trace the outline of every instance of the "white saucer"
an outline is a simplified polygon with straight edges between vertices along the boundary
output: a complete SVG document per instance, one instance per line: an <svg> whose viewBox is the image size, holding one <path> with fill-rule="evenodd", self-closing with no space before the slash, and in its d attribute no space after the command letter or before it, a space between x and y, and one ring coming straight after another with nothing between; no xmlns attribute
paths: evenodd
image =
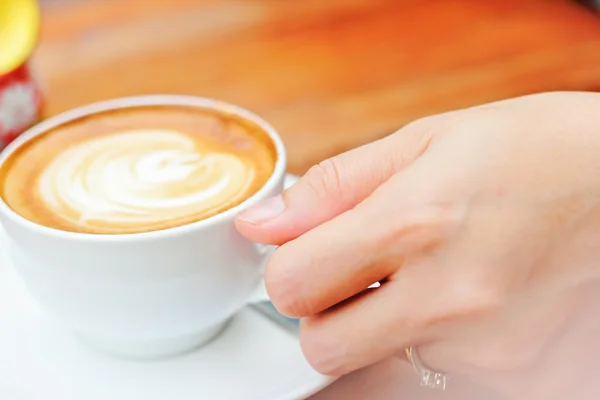
<svg viewBox="0 0 600 400"><path fill-rule="evenodd" d="M297 337L281 328L250 308L242 311L216 340L193 353L161 361L140 361L118 360L97 352L80 343L71 333L47 317L29 296L9 261L4 250L5 232L0 227L0 400L40 400L44 399L73 400L293 400L306 398L331 383L333 378L320 375L309 366L302 355Z"/></svg>

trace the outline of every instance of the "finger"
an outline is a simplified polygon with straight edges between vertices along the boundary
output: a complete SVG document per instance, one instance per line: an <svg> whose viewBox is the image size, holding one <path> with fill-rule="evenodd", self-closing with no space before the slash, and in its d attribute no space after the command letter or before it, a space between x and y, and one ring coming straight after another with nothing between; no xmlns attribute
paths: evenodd
<svg viewBox="0 0 600 400"><path fill-rule="evenodd" d="M303 319L301 327L300 341L305 355L309 363L319 372L328 375L342 375L375 363L395 354L400 354L407 347L415 343L424 343L435 339L429 328L430 321L428 313L420 313L419 301L423 299L423 295L418 291L425 290L429 296L434 288L416 287L406 280L393 280L378 288L369 290L319 314Z"/></svg>
<svg viewBox="0 0 600 400"><path fill-rule="evenodd" d="M486 289L482 289L476 280L470 280L453 269L447 268L436 262L437 256L427 255L406 261L401 270L392 275L388 281L376 289L372 289L345 301L316 315L305 318L301 328L301 344L307 360L319 372L331 375L341 375L375 363L395 354L399 354L410 346L425 348L428 343L438 343L444 340L447 327L452 326L466 315L476 315L489 307L490 301Z"/></svg>
<svg viewBox="0 0 600 400"><path fill-rule="evenodd" d="M411 198L420 196L418 188L408 192L414 174L421 175L420 171L412 170L394 177L384 184L367 199L353 209L310 231L276 250L268 263L265 276L268 292L275 306L284 314L296 317L308 316L322 311L362 291L372 284L387 277L400 268L406 256L415 255L440 243L460 218L453 208L448 208L426 201L417 202ZM390 201L391 196L399 197L398 201ZM428 187L423 186L426 192Z"/></svg>
<svg viewBox="0 0 600 400"><path fill-rule="evenodd" d="M392 327L392 322L384 310L389 307L390 293L387 286L373 289L368 289L355 297L337 305L322 313L301 320L300 341L303 352L307 360L316 371L327 375L338 376L351 372L361 367L354 367L370 360L384 359L383 354L394 354L396 345L388 341L372 341L378 331L389 331ZM348 327L348 318L362 312L365 318L345 333L340 330ZM366 359L359 353L369 353L373 358ZM358 341L357 336L364 338Z"/></svg>
<svg viewBox="0 0 600 400"><path fill-rule="evenodd" d="M292 187L279 196L265 201L239 214L235 221L236 227L241 234L253 241L272 244L281 244L295 238L313 228L354 207L397 171L405 167L422 154L427 147L431 136L428 130L409 126L395 134L329 159L312 168Z"/></svg>

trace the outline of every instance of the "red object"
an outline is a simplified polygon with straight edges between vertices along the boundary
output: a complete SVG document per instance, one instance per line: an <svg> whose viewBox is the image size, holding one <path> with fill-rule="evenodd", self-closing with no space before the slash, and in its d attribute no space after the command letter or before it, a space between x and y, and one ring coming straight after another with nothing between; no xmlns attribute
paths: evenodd
<svg viewBox="0 0 600 400"><path fill-rule="evenodd" d="M16 69L6 74L0 75L0 150L22 133L41 119L42 115L43 98L39 83L32 72L29 64L25 63Z"/></svg>

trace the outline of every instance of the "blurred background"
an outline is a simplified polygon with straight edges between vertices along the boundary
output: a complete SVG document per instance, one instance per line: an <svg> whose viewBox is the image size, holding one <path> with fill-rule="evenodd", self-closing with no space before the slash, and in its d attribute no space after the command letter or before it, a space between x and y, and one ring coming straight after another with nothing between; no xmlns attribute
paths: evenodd
<svg viewBox="0 0 600 400"><path fill-rule="evenodd" d="M120 96L151 93L181 93L212 97L235 103L261 114L280 131L289 149L289 168L292 173L302 173L312 164L337 153L381 137L422 116L514 96L552 90L600 90L600 21L594 1L552 0L41 0L41 34L31 61L44 93L44 116L48 116L90 102Z"/></svg>

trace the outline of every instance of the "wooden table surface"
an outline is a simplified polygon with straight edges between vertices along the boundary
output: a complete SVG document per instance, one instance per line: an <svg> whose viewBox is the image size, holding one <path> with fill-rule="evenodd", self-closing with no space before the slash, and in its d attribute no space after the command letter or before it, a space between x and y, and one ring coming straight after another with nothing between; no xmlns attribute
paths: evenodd
<svg viewBox="0 0 600 400"><path fill-rule="evenodd" d="M548 90L600 90L600 18L568 0L127 0L42 0L44 7L42 37L35 61L48 91L48 115L89 102L126 95L157 93L182 93L212 97L233 102L261 114L280 131L289 149L289 171L299 174L321 159L386 135L411 120L434 113L518 95ZM442 398L437 394L420 391L410 368L396 360L345 377L314 398L321 400ZM461 393L454 398L466 399Z"/></svg>
<svg viewBox="0 0 600 400"><path fill-rule="evenodd" d="M386 135L411 120L442 111L528 93L552 90L600 90L600 18L569 0L168 0L42 0L44 8L41 43L35 57L39 72L48 89L48 115L89 102L126 95L157 93L184 93L218 98L238 104L261 114L280 131L289 149L289 171L300 174L314 163L332 155Z"/></svg>

